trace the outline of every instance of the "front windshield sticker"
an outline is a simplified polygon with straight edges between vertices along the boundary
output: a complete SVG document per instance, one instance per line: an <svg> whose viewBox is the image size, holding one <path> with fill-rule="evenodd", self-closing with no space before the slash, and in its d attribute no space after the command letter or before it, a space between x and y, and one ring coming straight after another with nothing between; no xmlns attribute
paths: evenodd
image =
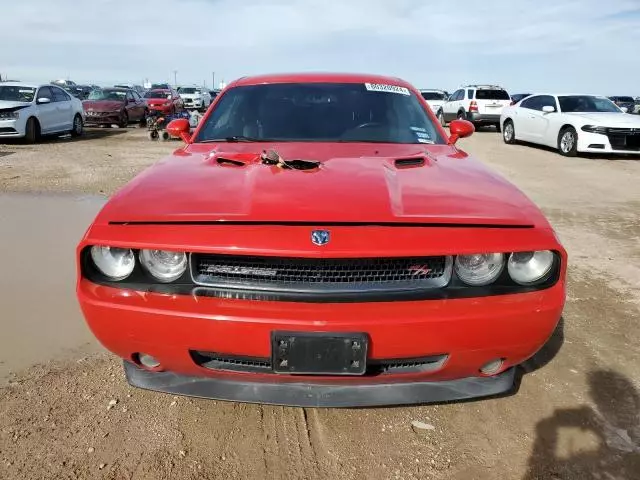
<svg viewBox="0 0 640 480"><path fill-rule="evenodd" d="M419 143L424 143L433 144L436 143L431 140L423 138L419 138L417 139Z"/></svg>
<svg viewBox="0 0 640 480"><path fill-rule="evenodd" d="M425 128L412 126L410 129L415 132L426 132L426 130Z"/></svg>
<svg viewBox="0 0 640 480"><path fill-rule="evenodd" d="M365 83L365 86L368 91L384 92L400 94L409 96L410 92L407 88L394 85L379 84Z"/></svg>

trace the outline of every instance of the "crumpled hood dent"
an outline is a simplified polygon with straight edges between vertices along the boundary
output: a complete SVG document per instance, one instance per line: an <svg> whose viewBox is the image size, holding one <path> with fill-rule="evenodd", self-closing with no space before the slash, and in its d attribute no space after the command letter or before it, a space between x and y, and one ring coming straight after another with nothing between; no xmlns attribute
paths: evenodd
<svg viewBox="0 0 640 480"><path fill-rule="evenodd" d="M98 222L203 222L226 221L240 222L373 223L435 223L549 226L535 205L513 185L454 147L445 145L424 146L420 145L285 143L274 145L239 143L235 144L192 144L150 167L122 189L110 200L99 215ZM285 170L245 159L258 158L262 150L275 148L285 160L301 159L321 161L321 168L313 170ZM243 166L223 165L211 160L210 152L215 149L220 156L243 158L247 163ZM425 166L399 168L394 164L396 159L426 155Z"/></svg>

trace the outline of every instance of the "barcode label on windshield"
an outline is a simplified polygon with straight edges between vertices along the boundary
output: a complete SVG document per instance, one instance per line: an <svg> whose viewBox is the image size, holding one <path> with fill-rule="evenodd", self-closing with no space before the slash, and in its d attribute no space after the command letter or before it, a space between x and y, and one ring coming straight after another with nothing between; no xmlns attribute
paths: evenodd
<svg viewBox="0 0 640 480"><path fill-rule="evenodd" d="M365 83L365 88L369 91L383 92L400 94L409 96L410 92L407 88L394 85L381 84Z"/></svg>

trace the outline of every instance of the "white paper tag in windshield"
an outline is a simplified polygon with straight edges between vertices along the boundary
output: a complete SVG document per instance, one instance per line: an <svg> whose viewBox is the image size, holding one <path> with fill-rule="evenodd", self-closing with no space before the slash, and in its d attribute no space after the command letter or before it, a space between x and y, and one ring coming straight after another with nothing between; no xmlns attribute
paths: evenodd
<svg viewBox="0 0 640 480"><path fill-rule="evenodd" d="M407 88L399 86L393 85L381 84L365 83L365 88L369 91L392 93L400 94L409 96L410 92Z"/></svg>

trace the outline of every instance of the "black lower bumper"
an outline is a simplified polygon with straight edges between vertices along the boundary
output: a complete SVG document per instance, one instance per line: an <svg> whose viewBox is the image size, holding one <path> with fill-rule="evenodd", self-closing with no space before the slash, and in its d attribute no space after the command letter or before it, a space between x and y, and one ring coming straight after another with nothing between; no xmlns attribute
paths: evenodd
<svg viewBox="0 0 640 480"><path fill-rule="evenodd" d="M500 114L482 114L473 112L469 112L467 115L468 120L474 123L480 123L499 124L501 116Z"/></svg>
<svg viewBox="0 0 640 480"><path fill-rule="evenodd" d="M229 401L307 407L362 407L437 403L505 394L514 388L515 369L512 368L494 377L473 377L450 381L430 382L398 382L394 383L342 384L274 382L217 379L209 377L191 377L168 372L152 372L138 368L134 363L123 362L128 382L134 387L174 394Z"/></svg>

